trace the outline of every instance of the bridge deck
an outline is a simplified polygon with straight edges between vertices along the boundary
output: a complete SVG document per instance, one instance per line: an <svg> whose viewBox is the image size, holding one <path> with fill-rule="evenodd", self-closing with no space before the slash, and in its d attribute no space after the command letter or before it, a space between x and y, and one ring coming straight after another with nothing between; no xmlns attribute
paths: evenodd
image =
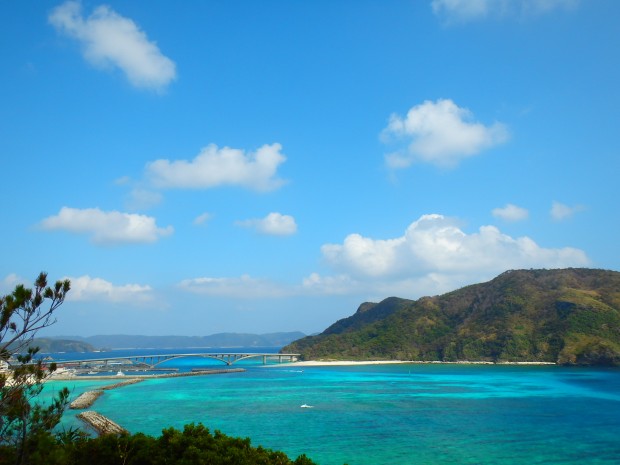
<svg viewBox="0 0 620 465"><path fill-rule="evenodd" d="M277 359L278 363L287 362L293 362L297 360L300 354L260 353L231 353L192 353L170 354L139 355L133 356L106 357L77 360L53 360L57 365L72 366L76 365L80 366L91 365L96 363L100 363L106 366L131 365L137 365L149 368L154 368L163 363L170 360L182 358L208 358L220 361L230 366L237 361L261 357L264 365L270 359Z"/></svg>

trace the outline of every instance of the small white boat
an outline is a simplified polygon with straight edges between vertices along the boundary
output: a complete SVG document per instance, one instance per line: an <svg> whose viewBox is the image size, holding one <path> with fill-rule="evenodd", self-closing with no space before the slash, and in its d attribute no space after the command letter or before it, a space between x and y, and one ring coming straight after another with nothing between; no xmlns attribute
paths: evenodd
<svg viewBox="0 0 620 465"><path fill-rule="evenodd" d="M117 376L124 376L124 373L120 370L119 370L116 375Z"/></svg>
<svg viewBox="0 0 620 465"><path fill-rule="evenodd" d="M313 408L313 406L307 404L303 404L299 407L304 408Z"/></svg>

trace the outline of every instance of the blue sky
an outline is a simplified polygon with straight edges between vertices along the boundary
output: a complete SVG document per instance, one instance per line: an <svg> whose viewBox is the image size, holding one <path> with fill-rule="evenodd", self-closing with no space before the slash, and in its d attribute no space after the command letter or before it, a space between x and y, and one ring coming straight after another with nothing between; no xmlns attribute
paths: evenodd
<svg viewBox="0 0 620 465"><path fill-rule="evenodd" d="M45 269L52 280L69 277L74 287L47 335L140 334L206 335L221 332L321 331L333 322L353 313L361 302L434 295L492 278L507 269L581 267L620 269L618 206L620 71L618 55L620 2L567 0L249 1L207 1L59 2L27 0L1 3L0 134L1 292L9 292L17 282L29 283Z"/></svg>

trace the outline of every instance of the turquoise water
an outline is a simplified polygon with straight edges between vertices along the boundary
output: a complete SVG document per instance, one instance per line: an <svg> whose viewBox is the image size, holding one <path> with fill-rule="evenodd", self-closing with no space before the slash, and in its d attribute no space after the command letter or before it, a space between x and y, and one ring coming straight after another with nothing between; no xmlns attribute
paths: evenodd
<svg viewBox="0 0 620 465"><path fill-rule="evenodd" d="M319 464L377 465L386 464L620 464L620 370L529 366L445 365L382 365L347 367L263 367L256 364L246 364L247 371L242 373L151 380L107 392L92 407L132 431L157 435L167 426L181 427L188 422L201 422L212 430L218 429L229 435L250 437L253 444L284 451L292 457L305 453ZM82 381L72 385L75 395L110 381ZM60 387L60 381L47 386L49 392ZM71 412L65 420L66 425L75 421ZM182 370L191 361L178 360ZM307 403L314 408L299 408Z"/></svg>

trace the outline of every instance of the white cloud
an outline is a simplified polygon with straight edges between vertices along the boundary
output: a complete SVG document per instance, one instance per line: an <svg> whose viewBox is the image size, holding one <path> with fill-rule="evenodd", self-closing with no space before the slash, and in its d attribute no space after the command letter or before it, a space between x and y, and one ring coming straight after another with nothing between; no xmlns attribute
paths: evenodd
<svg viewBox="0 0 620 465"><path fill-rule="evenodd" d="M385 240L376 240L364 237L358 234L349 234L342 245L332 244L325 244L321 249L324 256L331 265L348 271L356 275L365 275L371 277L377 277L389 275L396 271L400 266L401 257L399 253L405 241L405 237Z"/></svg>
<svg viewBox="0 0 620 465"><path fill-rule="evenodd" d="M555 10L568 10L576 8L580 0L432 0L431 5L434 14L442 18L448 23L460 23L491 18L516 17L534 17L549 13Z"/></svg>
<svg viewBox="0 0 620 465"><path fill-rule="evenodd" d="M172 225L165 228L157 227L155 218L143 215L123 213L116 211L105 212L97 208L83 209L77 209L64 206L57 215L51 216L43 220L40 225L44 230L62 230L74 233L90 234L92 242L99 244L140 243L149 243L156 242L159 238L172 234L173 230Z"/></svg>
<svg viewBox="0 0 620 465"><path fill-rule="evenodd" d="M302 281L302 290L311 294L328 295L350 294L354 292L358 292L363 290L358 282L354 280L349 276L344 274L336 276L322 276L317 273L312 273Z"/></svg>
<svg viewBox="0 0 620 465"><path fill-rule="evenodd" d="M418 298L422 296L435 295L454 290L466 284L472 284L479 278L469 275L430 273L420 276L369 280L357 279L345 274L341 274L334 276L322 276L317 273L313 273L308 277L303 279L302 288L300 292L309 295L359 295L361 300L370 301L379 301L389 296L398 296L404 298Z"/></svg>
<svg viewBox="0 0 620 465"><path fill-rule="evenodd" d="M204 277L184 280L179 285L180 289L197 294L240 299L251 298L276 298L296 296L341 295L355 295L364 300L376 300L391 296L414 298L447 292L463 286L490 279L509 269L579 267L589 265L590 261L584 251L574 248L543 248L527 237L512 238L493 226L481 226L477 232L468 234L459 227L456 220L435 214L422 216L411 224L401 237L375 240L355 233L347 236L342 244L325 244L321 249L324 260L336 273L332 275L311 273L298 285L280 285L268 280L255 278L245 275L238 278Z"/></svg>
<svg viewBox="0 0 620 465"><path fill-rule="evenodd" d="M87 275L79 277L74 277L62 278L71 280L71 290L67 296L67 300L76 301L99 301L131 303L138 303L152 300L152 288L147 285L129 284L118 286L100 278L94 278Z"/></svg>
<svg viewBox="0 0 620 465"><path fill-rule="evenodd" d="M570 206L564 204L556 201L554 201L550 210L550 214L553 220L557 221L561 221L567 219L571 217L576 213L583 210L584 208L582 205Z"/></svg>
<svg viewBox="0 0 620 465"><path fill-rule="evenodd" d="M440 99L435 102L427 101L410 109L404 119L394 113L390 118L389 124L382 133L382 138L387 142L394 138L398 140L404 140L409 143L408 147L386 155L386 163L391 168L405 168L417 161L445 167L453 167L462 159L476 155L483 150L505 142L508 138L508 131L502 123L495 123L489 126L473 121L473 114L467 109L458 107L451 99Z"/></svg>
<svg viewBox="0 0 620 465"><path fill-rule="evenodd" d="M89 17L83 18L80 1L68 1L52 10L48 20L58 31L81 42L85 58L94 65L101 68L120 68L134 86L156 90L163 90L176 76L176 65L172 60L162 54L155 42L150 41L146 35L135 22L118 14L107 5L98 6Z"/></svg>
<svg viewBox="0 0 620 465"><path fill-rule="evenodd" d="M322 247L323 256L332 267L359 280L374 280L409 279L429 276L434 273L437 278L463 275L472 283L480 277L487 277L509 269L522 268L557 268L588 265L590 260L582 250L568 247L559 249L542 248L528 237L513 238L501 233L495 226L482 226L477 233L467 234L460 229L454 220L435 214L422 216L410 225L403 236L388 240L367 238L357 234L348 235L342 244L327 244Z"/></svg>
<svg viewBox="0 0 620 465"><path fill-rule="evenodd" d="M507 205L501 208L496 208L491 211L494 217L500 218L506 221L514 222L524 220L528 218L529 214L528 210L524 208L511 204L507 204Z"/></svg>
<svg viewBox="0 0 620 465"><path fill-rule="evenodd" d="M198 294L221 297L229 297L243 299L284 297L291 292L267 280L254 278L248 275L243 275L238 278L206 277L202 277L184 280L179 283L179 287L186 291Z"/></svg>
<svg viewBox="0 0 620 465"><path fill-rule="evenodd" d="M182 160L171 161L166 159L160 159L147 164L146 170L147 176L155 186L164 188L205 189L226 185L236 185L259 191L268 191L276 189L283 185L284 181L276 177L277 167L287 159L281 152L281 145L276 143L269 145L264 145L255 152L250 152L246 154L243 150L226 147L220 148L213 144L207 145L192 161Z"/></svg>
<svg viewBox="0 0 620 465"><path fill-rule="evenodd" d="M193 222L194 225L199 225L206 224L209 220L213 218L213 215L207 212L205 212L195 218Z"/></svg>
<svg viewBox="0 0 620 465"><path fill-rule="evenodd" d="M272 235L278 235L282 236L295 234L297 231L297 225L294 218L288 215L283 215L277 212L273 212L268 214L265 218L259 219L251 219L237 222L236 224L243 227L253 228L261 234Z"/></svg>
<svg viewBox="0 0 620 465"><path fill-rule="evenodd" d="M4 278L0 283L0 293L4 294L8 294L13 292L13 291L17 285L22 284L26 287L32 287L31 280L26 280L14 273L11 273Z"/></svg>

